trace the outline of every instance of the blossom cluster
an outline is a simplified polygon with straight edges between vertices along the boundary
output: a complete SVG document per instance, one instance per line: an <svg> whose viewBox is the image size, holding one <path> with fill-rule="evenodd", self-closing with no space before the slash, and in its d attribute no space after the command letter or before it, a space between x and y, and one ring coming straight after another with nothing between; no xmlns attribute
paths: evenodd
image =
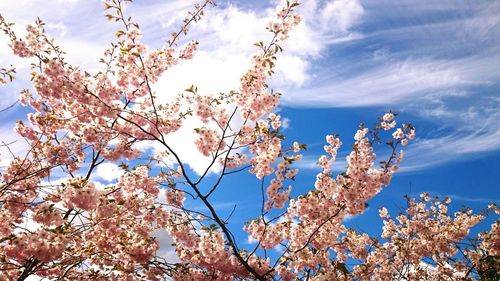
<svg viewBox="0 0 500 281"><path fill-rule="evenodd" d="M266 79L273 74L273 70L275 65L276 53L282 50L278 43L287 39L291 30L300 23L300 16L292 10L299 4L296 2L288 2L285 6L279 8L276 17L276 21L271 22L268 28L274 35L272 42L266 46L261 42L255 44L261 48L261 53L254 55L252 59L252 66L241 78L241 84L239 93L236 96L234 101L240 108L243 117L252 120L256 120L265 114L272 111L277 105L279 101L279 94L272 91L268 92L268 86L266 83Z"/></svg>
<svg viewBox="0 0 500 281"><path fill-rule="evenodd" d="M19 97L21 104L32 109L25 121L18 121L14 130L30 145L26 153L15 156L0 172L0 280L24 280L30 276L66 280L288 280L418 280L468 279L498 271L500 239L499 221L464 247L471 229L486 216L465 210L448 215L449 200L437 201L424 193L419 200L410 199L405 213L392 218L387 209L379 209L384 226L380 240L347 228L344 220L366 211L367 202L389 184L404 157L400 148L416 138L414 126L398 123L394 112L385 113L371 130L363 125L355 132L352 150L347 154L345 171L337 173L333 167L343 143L337 135L327 135L323 154L318 160L319 171L310 190L303 191L291 185L299 173L296 165L307 146L298 142L289 143L284 134L284 118L273 111L279 102L280 94L270 89L265 81L273 74L282 43L300 23L300 16L295 12L298 2L286 1L267 26L273 37L268 44L256 43L260 50L252 59L248 70L242 75L238 89L217 95L202 93L193 85L165 102L157 96L153 86L165 72L196 55L198 41L191 41L179 47L180 36L187 33L190 25L201 19L210 0L196 6L180 28L165 45L155 49L142 42L142 34L138 24L124 14L123 4L131 0L105 0L106 18L124 25L116 33L116 40L102 55L103 71L91 72L68 63L55 41L47 36L42 20L27 28L27 37L19 38L1 15L0 27L7 35L14 55L32 60L32 90L24 90ZM235 210L225 217L213 204L214 191L220 188L225 177L245 171L251 172L260 183L254 191L262 193L261 212L242 228L256 244L250 250L243 248L234 234L235 226L229 221ZM170 135L193 123L197 124L192 139L187 139L209 163L202 175L194 175L183 161L185 157L171 147ZM176 256L174 261L165 259L160 248L161 235L168 235L173 243ZM104 163L118 167L104 184L96 173ZM376 156L375 149L380 142L390 146L387 157ZM1 85L14 72L1 68ZM278 258L267 254L270 249L281 252ZM383 134L390 136L386 143Z"/></svg>

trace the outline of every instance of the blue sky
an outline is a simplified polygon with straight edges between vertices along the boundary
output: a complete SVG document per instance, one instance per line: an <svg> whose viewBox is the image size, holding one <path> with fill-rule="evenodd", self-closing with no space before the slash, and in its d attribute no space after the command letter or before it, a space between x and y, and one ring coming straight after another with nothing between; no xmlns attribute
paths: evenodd
<svg viewBox="0 0 500 281"><path fill-rule="evenodd" d="M406 158L391 185L369 203L370 207L364 215L353 218L347 222L350 226L374 233L380 232L381 221L377 219L377 207L383 205L395 212L404 204L403 194L415 195L425 191L453 198L456 210L464 204L480 211L489 202L500 203L500 16L500 1L339 0L335 1L306 0L300 7L304 20L285 46L285 52L280 56L277 75L270 82L277 91L284 93L279 111L287 120L287 140L310 144L300 166L302 172L293 187L293 195L298 195L313 187L315 175L320 169L313 164L321 154L325 134L339 133L344 143L339 159L340 168L359 122L374 123L376 117L391 109L400 113L399 120L412 123L417 129L417 139L405 149ZM175 92L195 83L201 91L210 92L226 91L237 87L239 76L248 65L248 58L255 50L251 43L267 38L265 27L276 1L219 1L218 7L207 12L207 18L194 28L188 39L200 40L200 51L194 61L181 66L158 83L157 91ZM99 0L44 1L40 0L19 0L15 6L5 1L0 2L0 11L8 20L20 23L19 28L39 16L47 22L47 29L67 51L69 61L91 70L99 69L98 58L113 36L116 25L106 23ZM126 10L141 23L145 40L153 46L160 46L194 2L186 0L166 1L150 0L136 2ZM229 213L234 203L238 205L233 218L235 225L257 216L255 201L260 198L257 182L251 175L244 175L243 180L229 177L215 198L221 211ZM0 104L2 108L13 103L21 87L28 87L28 63L12 59L6 48L1 48L0 57L1 65L16 64L20 74L16 82L0 89ZM15 121L28 111L17 105L3 114L0 129L1 140L8 141L17 139L10 129ZM187 154L186 159L197 159L180 141L177 145ZM203 161L188 162L196 172ZM16 143L16 149L22 152L22 144ZM102 168L102 175L110 171Z"/></svg>

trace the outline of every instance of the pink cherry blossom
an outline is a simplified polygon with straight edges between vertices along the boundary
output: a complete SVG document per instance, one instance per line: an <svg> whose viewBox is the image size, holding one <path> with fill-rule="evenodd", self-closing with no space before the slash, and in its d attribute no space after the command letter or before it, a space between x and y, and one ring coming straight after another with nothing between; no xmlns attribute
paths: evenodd
<svg viewBox="0 0 500 281"><path fill-rule="evenodd" d="M415 127L399 122L396 112L385 113L371 129L361 124L346 148L345 169L339 172L332 166L343 153L343 142L337 134L326 135L322 154L317 159L318 173L304 185L306 175L299 170L307 145L286 138L285 118L276 112L281 94L270 88L267 80L273 75L284 42L301 22L295 1L283 1L267 26L271 41L255 43L258 51L250 58L235 90L215 94L199 91L195 84L180 93L157 93L154 86L166 71L197 55L198 41L180 41L192 26L204 18L206 9L214 3L210 0L197 4L163 46L152 47L143 42L142 31L123 6L129 0L104 0L106 18L119 24L114 41L102 54L100 71L92 71L70 64L56 41L48 36L40 19L26 28L27 35L21 39L1 15L0 26L14 55L25 59L32 65L31 90L23 90L19 98L22 105L31 108L24 121L17 122L14 130L30 148L9 159L0 172L0 280L25 280L32 277L53 280L423 280L476 280L498 272L500 249L499 207L493 204L477 215L467 208L451 213L451 198L439 200L426 193L417 198L407 198L406 209L397 215L383 206L379 210L382 228L378 238L346 227L345 220L367 212L367 203L390 184L404 157L401 146L410 145L416 138ZM242 211L222 212L214 202L229 184L237 194L258 193L260 212L244 214L254 218L242 225L232 216ZM471 229L489 215L496 218L489 229L471 238ZM178 131L192 133L184 141L187 147L197 147L193 154L173 146ZM194 155L207 167L202 171L194 173L185 161ZM0 85L13 78L14 68L0 68ZM175 258L165 259L165 240L171 245ZM256 185L247 176L229 182L225 179L249 172ZM379 143L387 146L377 155ZM240 229L249 241L241 241ZM159 97L164 94L172 95L168 100Z"/></svg>

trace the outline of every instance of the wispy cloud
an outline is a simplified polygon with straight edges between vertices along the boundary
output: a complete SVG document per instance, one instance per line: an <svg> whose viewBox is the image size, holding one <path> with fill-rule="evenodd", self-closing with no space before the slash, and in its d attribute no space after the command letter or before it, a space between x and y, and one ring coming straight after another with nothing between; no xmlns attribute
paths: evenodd
<svg viewBox="0 0 500 281"><path fill-rule="evenodd" d="M401 172L410 172L433 167L450 161L467 159L471 157L479 157L483 153L498 150L500 146L500 129L496 127L496 130L479 130L468 134L462 132L429 139L420 139L406 150L406 158Z"/></svg>
<svg viewBox="0 0 500 281"><path fill-rule="evenodd" d="M500 2L479 1L473 7L464 2L446 1L435 3L416 1L395 2L396 1L364 1L360 27L354 27L352 32L359 33L361 38L330 48L335 55L324 58L331 66L314 69L310 76L316 79L306 81L301 87L291 85L285 90L284 103L292 107L382 107L404 111L437 125L449 128L445 133L422 136L407 149L407 156L402 171L415 171L451 161L477 156L481 153L500 149L500 127L498 123L500 72L500 16L493 11L498 10Z"/></svg>
<svg viewBox="0 0 500 281"><path fill-rule="evenodd" d="M499 47L484 54L465 58L445 60L424 58L388 59L382 64L371 62L366 63L367 69L353 73L348 77L339 77L327 80L322 85L305 87L297 90L292 89L284 96L284 100L288 106L346 107L375 106L397 104L402 105L409 101L415 102L429 97L438 98L455 95L457 91L463 92L474 86L488 86L500 80L500 70L495 63L500 61ZM469 91L464 94L473 94Z"/></svg>
<svg viewBox="0 0 500 281"><path fill-rule="evenodd" d="M429 194L433 196L438 196L436 197L443 198L448 197L454 201L463 202L468 202L487 203L485 204L494 203L500 203L500 198L493 198L495 197L490 198L472 197L468 197L460 195L452 194L442 194L437 192L429 191Z"/></svg>
<svg viewBox="0 0 500 281"><path fill-rule="evenodd" d="M294 162L293 167L296 168L303 170L311 170L316 171L319 173L322 169L320 165L318 164L318 160L320 156L314 157L316 156L307 156L302 159L298 161ZM346 171L347 163L344 156L340 156L332 163L331 167L331 171L336 172Z"/></svg>

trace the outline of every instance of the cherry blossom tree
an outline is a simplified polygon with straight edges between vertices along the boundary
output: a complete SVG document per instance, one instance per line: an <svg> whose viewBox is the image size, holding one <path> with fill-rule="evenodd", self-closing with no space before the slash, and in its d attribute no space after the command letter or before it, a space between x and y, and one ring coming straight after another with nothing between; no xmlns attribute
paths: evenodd
<svg viewBox="0 0 500 281"><path fill-rule="evenodd" d="M449 199L437 200L424 193L417 199L407 198L407 210L393 218L384 207L379 210L384 224L382 236L377 238L347 228L343 221L349 216L364 214L367 202L389 184L403 157L402 147L415 138L415 128L409 124L398 124L395 112L385 113L372 129L361 125L355 136L345 171L335 175L331 168L342 142L337 135L326 135L325 154L318 159L320 170L310 191L294 199L290 194L292 181L299 172L293 164L301 160L306 144L285 145L281 117L275 110L281 94L271 90L265 81L273 74L282 44L302 18L294 11L299 3L288 1L276 9L276 17L267 27L273 38L268 42L259 42L237 89L216 95L198 92L197 86L187 86L183 93L167 93L173 97L170 102L161 102L153 86L164 73L196 55L198 43L194 41L180 45L180 40L204 15L204 10L216 4L207 0L195 6L181 26L161 48L154 49L141 42L140 26L124 13L123 5L131 0L105 0L106 17L121 24L115 39L101 56L102 70L94 73L68 63L63 51L45 31L43 21L39 19L27 28L27 36L21 39L11 28L12 24L0 16L0 26L9 39L13 54L31 62L33 90L22 90L19 101L32 109L25 122L18 121L14 130L30 145L25 153L9 155L12 159L0 172L0 280L24 280L30 276L59 280L430 280L498 280L500 259L500 221L496 221L489 230L474 238L469 237L469 231L489 213L498 215L500 209L492 204L484 213L474 214L469 210L448 214ZM251 172L261 183L254 190L262 194L261 210L252 220L239 227L217 212L212 199L226 178L235 176ZM202 125L194 129L192 140L202 157L210 159L204 172L198 175L190 171L182 154L171 147L168 137L181 129L191 119ZM124 173L115 183L105 186L91 179L99 165L118 162ZM159 254L158 231L171 237L177 260L167 260ZM244 229L257 243L254 248L244 249L231 230L238 227ZM375 147L386 144L391 150L385 160L376 160ZM1 68L0 83L8 83L15 74L14 68ZM153 145L160 147L153 156L140 150L139 145ZM203 204L207 213L189 207L193 201ZM279 249L279 256L268 255L269 249Z"/></svg>

